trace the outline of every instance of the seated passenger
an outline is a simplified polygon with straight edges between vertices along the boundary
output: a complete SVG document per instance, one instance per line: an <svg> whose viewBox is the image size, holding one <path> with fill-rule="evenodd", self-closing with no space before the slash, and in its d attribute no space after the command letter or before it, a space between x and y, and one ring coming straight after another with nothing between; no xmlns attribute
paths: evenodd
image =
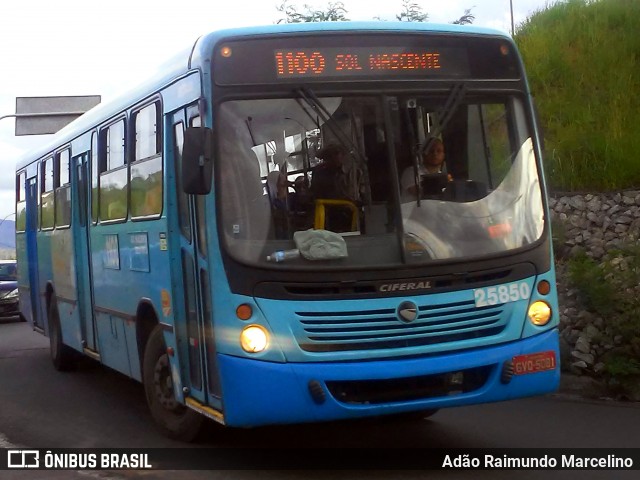
<svg viewBox="0 0 640 480"><path fill-rule="evenodd" d="M298 176L293 183L294 192L289 195L291 209L295 212L307 212L313 209L313 196L310 190L308 177L303 176Z"/></svg>
<svg viewBox="0 0 640 480"><path fill-rule="evenodd" d="M428 151L424 152L422 162L418 167L418 182L421 182L425 176L441 174L446 174L445 158L445 154L443 142L438 138L434 138ZM415 199L417 194L417 184L414 174L414 166L412 165L403 170L400 181L402 197L404 201ZM447 175L444 180L452 181L451 175Z"/></svg>
<svg viewBox="0 0 640 480"><path fill-rule="evenodd" d="M314 199L309 187L309 181L307 176L298 176L293 183L294 192L289 194L288 198L290 211L292 215L292 225L294 230L305 230L313 227Z"/></svg>
<svg viewBox="0 0 640 480"><path fill-rule="evenodd" d="M287 209L288 195L288 183L286 175L284 173L277 171L271 171L267 177L267 187L272 206L275 208L285 210Z"/></svg>

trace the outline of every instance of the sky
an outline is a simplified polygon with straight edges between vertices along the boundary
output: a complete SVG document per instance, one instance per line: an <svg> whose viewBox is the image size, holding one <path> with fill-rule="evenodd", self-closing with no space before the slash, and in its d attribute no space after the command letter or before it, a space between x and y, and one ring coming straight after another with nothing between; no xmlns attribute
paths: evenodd
<svg viewBox="0 0 640 480"><path fill-rule="evenodd" d="M130 86L134 86L148 77L162 62L190 45L202 34L222 28L271 24L276 23L283 15L275 8L282 0L232 0L228 3L215 0L184 0L174 3L159 3L155 0L112 0L96 3L83 0L18 0L0 14L0 116L15 114L16 97L79 95L101 95L103 103ZM429 16L428 22L449 23L458 18L470 7L476 18L473 25L494 28L508 32L511 28L510 0L414 0ZM0 119L0 220L13 218L14 207L15 163L23 154L48 140L47 136L15 136L14 118ZM375 17L392 21L402 9L402 0L379 2L368 0L343 0L349 20L371 20ZM555 2L549 0L512 0L515 27L533 13ZM290 0L301 12L305 3L322 10L330 0Z"/></svg>

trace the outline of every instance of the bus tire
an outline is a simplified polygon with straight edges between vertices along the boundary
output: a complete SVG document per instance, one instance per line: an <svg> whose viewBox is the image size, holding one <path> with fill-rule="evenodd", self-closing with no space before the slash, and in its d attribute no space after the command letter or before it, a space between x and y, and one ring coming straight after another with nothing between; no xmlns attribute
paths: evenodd
<svg viewBox="0 0 640 480"><path fill-rule="evenodd" d="M61 371L68 371L73 369L76 365L77 355L73 349L63 343L62 333L56 299L53 298L49 306L48 318L49 326L50 353L52 362L56 370Z"/></svg>
<svg viewBox="0 0 640 480"><path fill-rule="evenodd" d="M204 416L179 403L175 398L170 366L163 335L163 331L160 326L156 326L151 333L144 349L143 368L143 382L147 401L152 417L166 436L173 439L190 442L196 438L203 424Z"/></svg>

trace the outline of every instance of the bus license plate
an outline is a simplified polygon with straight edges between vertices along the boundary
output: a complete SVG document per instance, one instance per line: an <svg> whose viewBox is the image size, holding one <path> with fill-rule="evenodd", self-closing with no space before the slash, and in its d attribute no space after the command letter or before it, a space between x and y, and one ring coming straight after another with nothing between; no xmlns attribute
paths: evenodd
<svg viewBox="0 0 640 480"><path fill-rule="evenodd" d="M514 368L514 375L521 375L533 373L550 370L554 370L556 367L556 359L554 351L547 351L533 354L514 356L512 360Z"/></svg>

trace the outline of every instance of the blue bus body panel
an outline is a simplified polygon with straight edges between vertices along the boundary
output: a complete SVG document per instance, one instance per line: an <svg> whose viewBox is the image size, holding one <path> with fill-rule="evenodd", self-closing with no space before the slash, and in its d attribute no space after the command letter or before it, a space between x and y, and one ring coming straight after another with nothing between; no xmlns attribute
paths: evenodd
<svg viewBox="0 0 640 480"><path fill-rule="evenodd" d="M287 361L295 362L316 361L366 360L374 358L441 353L452 350L461 350L520 340L530 298L479 309L474 306L474 291L469 289L457 291L417 296L382 298L363 300L312 301L302 302L256 299ZM418 318L410 323L404 323L399 320L397 310L402 302L411 301L419 308ZM529 291L533 290L534 277L520 282L528 285Z"/></svg>
<svg viewBox="0 0 640 480"><path fill-rule="evenodd" d="M136 344L135 330L133 321L128 321L120 316L112 315L105 313L97 313L96 318L97 332L101 362L109 367L135 379L141 380L140 368L136 356L129 353L129 344Z"/></svg>
<svg viewBox="0 0 640 480"><path fill-rule="evenodd" d="M47 235L50 246L52 275L45 278L52 280L52 286L55 292L62 335L65 343L76 350L82 351L82 341L80 324L81 320L78 307L78 302L75 265L75 250L73 245L72 230L68 228L58 228ZM43 317L48 319L48 313Z"/></svg>
<svg viewBox="0 0 640 480"><path fill-rule="evenodd" d="M25 248L24 252L17 244L17 253L26 255L28 267L28 273L26 279L28 280L29 292L28 291L29 302L28 317L24 307L20 306L26 318L31 320L33 324L43 328L43 326L40 314L40 295L37 234L38 213L36 195L37 197L37 184L28 184L27 189L26 222L26 233L19 235L25 239ZM18 256L18 260L25 257ZM21 295L21 299L26 295Z"/></svg>
<svg viewBox="0 0 640 480"><path fill-rule="evenodd" d="M553 370L515 376L505 385L500 381L502 364L517 355L553 351L559 360L558 331L554 329L548 332L525 340L502 345L446 354L416 358L362 362L302 363L291 363L281 364L244 359L220 354L218 358L225 397L225 424L232 426L254 426L278 423L293 423L335 420L465 405L514 399L556 391L559 384L560 374L559 365ZM341 402L332 396L326 387L326 381L347 381L400 379L458 371L480 366L489 366L491 370L487 380L483 386L472 392L426 399L375 404L349 404ZM316 403L310 393L308 385L312 381L317 381L322 385L326 398L323 404Z"/></svg>
<svg viewBox="0 0 640 480"><path fill-rule="evenodd" d="M225 423L234 426L253 426L277 423L289 423L336 420L505 400L542 394L556 390L559 384L558 307L555 291L543 296L533 287L541 280L553 281L555 271L551 271L515 282L529 286L529 297L491 307L475 308L473 289L427 295L359 300L314 302L309 301L287 302L258 298L254 299L256 306L251 322L264 325L271 333L271 348L250 358L241 351L234 336L219 337L218 360L224 395ZM343 403L330 394L325 382L403 379L455 372L489 366L490 372L483 386L474 391L440 397L366 405ZM518 355L554 351L556 367L552 370L513 377L507 385L500 382L503 364ZM526 319L529 303L543 298L552 308L552 317L548 325L536 328ZM418 318L408 326L399 321L396 309L404 301L414 301L420 310ZM309 392L310 381L320 382L325 392L326 402L317 405ZM372 344L350 349L361 341L363 336L371 336ZM312 347L325 345L323 328L330 329L327 349ZM394 347L384 344L384 336L390 333ZM227 304L236 305L247 300L232 298ZM417 344L398 345L404 340L417 340ZM230 332L235 326L230 322L222 328ZM282 352L282 360L268 350ZM232 316L220 314L219 323ZM439 338L440 328L448 333ZM310 326L303 322L310 319Z"/></svg>
<svg viewBox="0 0 640 480"><path fill-rule="evenodd" d="M170 169L164 187L164 211L160 218L149 220L130 220L120 223L106 223L88 226L91 246L91 255L74 245L74 241L81 244L87 240L72 237L83 233L79 227L38 230L37 182L32 188L34 194L27 204L27 223L32 227L20 236L20 257L27 260L18 264L28 266L30 271L24 273L20 293L26 318L32 320L48 334L46 289L51 288L56 296L62 334L65 344L82 352L84 347L81 317L80 313L76 270L81 263L89 261L93 272L93 284L80 287L93 290L96 349L102 363L138 380L142 378L135 317L142 300L151 305L159 321L173 325L173 312L171 307L163 308L163 295L173 291L168 250L160 247L161 239L165 242L169 234L166 216L168 190L171 184L173 163L171 158L165 157L165 168ZM26 169L28 178L38 173L38 159L70 141L73 159L91 149L91 130L104 123L105 119L129 110L132 106L156 92L162 94L162 106L165 113L195 102L202 96L198 71L186 76L190 49L166 64L158 75L137 88L108 103L99 105L57 133L49 143L26 155L17 170ZM172 150L166 150L165 154L172 158ZM74 223L79 221L75 209ZM31 314L32 305L35 312L35 319ZM87 332L93 337L93 328ZM74 203L78 200L74 191Z"/></svg>
<svg viewBox="0 0 640 480"><path fill-rule="evenodd" d="M47 289L47 285L53 277L52 253L51 244L51 237L54 231L51 230L47 231L40 231L37 235L37 259L38 281L37 290L39 297L39 308L37 314L38 318L45 324L45 332L49 332L47 318L48 316L46 298L45 293ZM63 323L61 319L61 324Z"/></svg>
<svg viewBox="0 0 640 480"><path fill-rule="evenodd" d="M161 218L156 220L113 224L96 227L91 230L92 262L96 324L100 355L103 363L138 380L142 379L140 367L138 347L136 337L135 316L141 299L147 299L151 305L156 306L156 313L160 321L164 321L161 306L162 290L171 291L171 280L168 251L160 249L161 235L166 235L167 227L165 219Z"/></svg>

